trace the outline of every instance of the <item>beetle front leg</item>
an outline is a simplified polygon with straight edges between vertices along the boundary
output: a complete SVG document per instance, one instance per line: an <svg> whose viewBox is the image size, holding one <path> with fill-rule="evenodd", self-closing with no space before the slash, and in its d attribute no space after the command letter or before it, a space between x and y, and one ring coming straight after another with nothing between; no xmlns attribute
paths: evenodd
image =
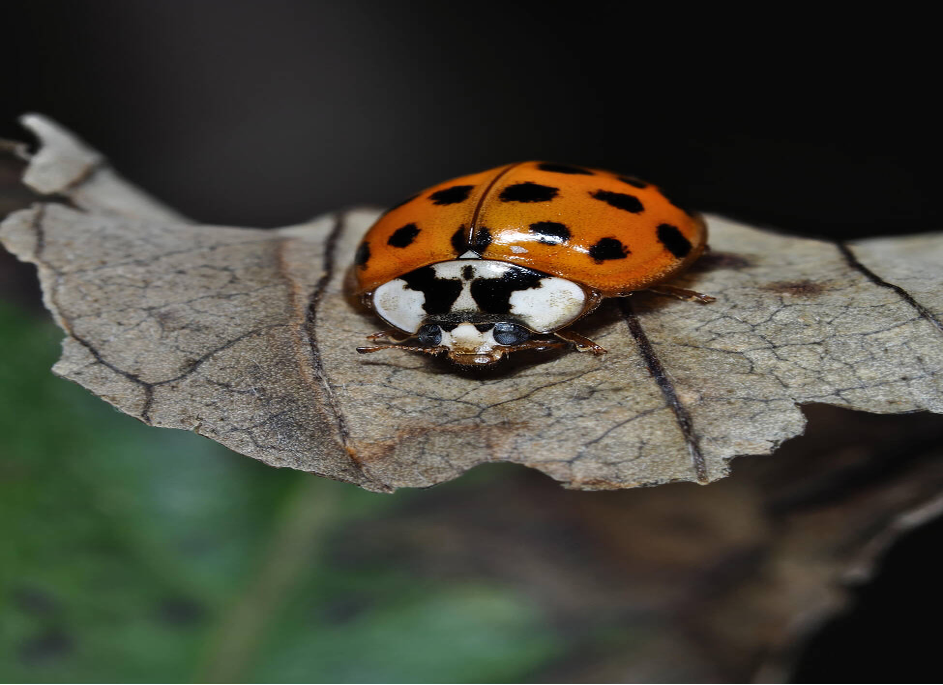
<svg viewBox="0 0 943 685"><path fill-rule="evenodd" d="M385 329L366 336L367 340L374 341L388 340L397 343L404 341L412 336L397 329Z"/></svg>
<svg viewBox="0 0 943 685"><path fill-rule="evenodd" d="M679 299L689 301L695 301L703 304L707 304L716 301L715 297L690 290L668 285L659 285L647 288L648 291L663 295L670 296Z"/></svg>
<svg viewBox="0 0 943 685"><path fill-rule="evenodd" d="M606 353L608 351L603 348L590 339L585 337L570 330L560 330L554 332L554 335L562 340L574 345L579 352L588 352L598 356Z"/></svg>

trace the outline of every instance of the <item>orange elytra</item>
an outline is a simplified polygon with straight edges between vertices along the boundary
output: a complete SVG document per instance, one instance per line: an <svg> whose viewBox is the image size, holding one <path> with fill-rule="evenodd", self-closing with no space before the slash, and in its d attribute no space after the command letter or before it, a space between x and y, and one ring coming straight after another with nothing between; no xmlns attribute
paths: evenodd
<svg viewBox="0 0 943 685"><path fill-rule="evenodd" d="M703 302L712 298L662 284L688 267L706 248L707 233L704 219L673 204L658 187L635 178L601 170L547 162L520 162L440 183L387 210L367 232L357 251L352 272L356 292L392 329L370 337L394 342L358 349L363 353L395 347L429 353L446 352L451 360L466 365L491 364L513 350L550 348L573 342L578 350L602 354L602 347L564 328L594 309L603 298L624 296L648 288Z"/></svg>

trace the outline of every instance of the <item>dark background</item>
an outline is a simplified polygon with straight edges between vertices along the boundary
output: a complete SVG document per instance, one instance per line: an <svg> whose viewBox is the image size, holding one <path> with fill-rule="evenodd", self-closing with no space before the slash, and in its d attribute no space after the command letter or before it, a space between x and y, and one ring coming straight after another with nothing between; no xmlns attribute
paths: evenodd
<svg viewBox="0 0 943 685"><path fill-rule="evenodd" d="M940 229L937 71L931 65L937 40L922 30L927 18L848 15L830 17L791 5L768 5L726 15L633 3L574 3L565 11L550 3L211 1L34 2L6 4L0 137L23 138L14 118L25 110L49 114L106 153L122 174L196 220L229 225L279 226L352 204L386 205L440 180L515 160L544 159L614 169L654 181L692 207L795 233L842 239ZM906 608L925 599L935 574L925 558L942 538L937 524L901 546L889 567L895 572L868 590L861 610L828 629L800 670L802 680L921 680L935 654L922 653L919 633L907 633ZM8 296L35 300L30 271L25 268ZM883 649L870 656L866 644L878 636Z"/></svg>
<svg viewBox="0 0 943 685"><path fill-rule="evenodd" d="M15 88L4 87L0 133L17 135L13 118L25 108L50 114L94 143L130 178L198 220L252 226L282 225L348 204L390 204L440 180L517 160L548 159L621 170L664 185L698 208L781 228L841 237L927 230L939 224L936 128L934 37L923 34L919 15L903 19L852 13L831 17L792 5L771 5L753 15L664 7L663 15L640 3L574 3L565 11L553 3L307 2L301 0L166 2L33 2L5 7L5 38Z"/></svg>

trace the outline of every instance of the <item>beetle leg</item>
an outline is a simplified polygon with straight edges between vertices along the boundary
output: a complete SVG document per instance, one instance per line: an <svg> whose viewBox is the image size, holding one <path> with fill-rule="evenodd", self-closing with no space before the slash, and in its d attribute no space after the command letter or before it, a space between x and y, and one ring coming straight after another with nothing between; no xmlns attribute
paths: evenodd
<svg viewBox="0 0 943 685"><path fill-rule="evenodd" d="M389 340L394 342L401 341L408 339L410 336L397 329L385 329L366 336L369 341Z"/></svg>
<svg viewBox="0 0 943 685"><path fill-rule="evenodd" d="M537 339L535 340L529 340L507 346L508 351L515 351L531 350L542 351L550 349L564 347L566 343L559 341Z"/></svg>
<svg viewBox="0 0 943 685"><path fill-rule="evenodd" d="M588 338L569 330L554 331L554 335L562 340L573 344L578 352L589 352L598 356L606 353L606 350Z"/></svg>
<svg viewBox="0 0 943 685"><path fill-rule="evenodd" d="M443 346L431 347L425 347L404 345L392 343L378 345L365 347L357 347L356 351L361 354L370 353L386 349L397 349L409 351L418 352L429 354L437 354L443 352L448 351L448 348Z"/></svg>
<svg viewBox="0 0 943 685"><path fill-rule="evenodd" d="M647 288L648 291L658 294L665 295L688 301L695 301L704 304L713 302L717 299L712 296L703 294L698 292L669 285L659 285Z"/></svg>

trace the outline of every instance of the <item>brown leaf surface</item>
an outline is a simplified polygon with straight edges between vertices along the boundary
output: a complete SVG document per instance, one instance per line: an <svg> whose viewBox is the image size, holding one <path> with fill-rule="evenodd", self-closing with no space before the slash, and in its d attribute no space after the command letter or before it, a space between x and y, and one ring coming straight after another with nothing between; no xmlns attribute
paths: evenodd
<svg viewBox="0 0 943 685"><path fill-rule="evenodd" d="M434 485L483 462L510 461L533 467L576 489L610 489L688 480L708 482L725 476L732 456L767 453L804 429L800 405L817 402L881 413L942 410L943 313L943 234L864 241L847 246L774 234L715 217L709 218L712 252L677 283L718 297L707 307L642 294L608 303L580 328L610 351L600 358L572 352L525 356L495 372L465 372L438 361L393 351L362 358L354 350L379 322L354 310L343 296L343 277L360 237L378 213L357 209L277 231L192 225L124 182L93 152L47 120L33 116L24 121L44 142L23 177L34 190L66 198L72 206L46 202L10 215L0 230L4 245L21 259L38 265L47 305L68 335L55 372L80 384L124 411L153 425L193 430L266 463L309 471L378 491Z"/></svg>
<svg viewBox="0 0 943 685"><path fill-rule="evenodd" d="M464 487L433 489L383 518L352 523L326 552L350 573L405 559L417 583L462 582L471 577L504 584L533 599L564 635L556 660L526 680L530 682L595 683L693 683L794 682L789 673L816 629L855 598L854 586L869 578L887 547L902 535L943 512L942 416L921 413L879 416L822 405L810 405L808 432L782 445L775 458L740 460L731 476L704 489L689 483L627 491L585 493L564 490L524 469L505 469L497 476L468 480ZM885 633L918 635L921 616L932 616L935 598L931 588L921 608L911 604L920 595L912 588L900 589L900 616L909 615L908 625L887 624ZM858 659L848 667L861 678L862 664L896 663L908 657L899 638L882 640L880 631L874 639L885 651ZM846 653L829 659L838 665Z"/></svg>

